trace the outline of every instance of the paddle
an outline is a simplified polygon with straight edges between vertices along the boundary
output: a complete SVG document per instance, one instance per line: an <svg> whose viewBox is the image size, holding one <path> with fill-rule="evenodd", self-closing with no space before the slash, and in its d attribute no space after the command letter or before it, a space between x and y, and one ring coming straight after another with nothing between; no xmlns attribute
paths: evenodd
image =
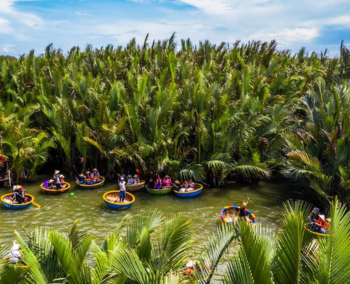
<svg viewBox="0 0 350 284"><path fill-rule="evenodd" d="M251 199L246 195L245 196L249 201L250 202L252 203Z"/></svg>
<svg viewBox="0 0 350 284"><path fill-rule="evenodd" d="M32 204L40 209L41 207L41 205L37 203L33 202L32 203Z"/></svg>

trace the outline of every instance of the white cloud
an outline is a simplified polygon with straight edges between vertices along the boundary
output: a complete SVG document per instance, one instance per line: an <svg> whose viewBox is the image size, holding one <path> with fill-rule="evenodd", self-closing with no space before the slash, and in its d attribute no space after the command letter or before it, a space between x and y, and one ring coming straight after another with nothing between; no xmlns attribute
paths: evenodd
<svg viewBox="0 0 350 284"><path fill-rule="evenodd" d="M228 14L232 9L231 3L229 3L233 1L223 0L218 0L214 1L210 0L179 0L182 2L195 7L202 10L206 13L211 14Z"/></svg>
<svg viewBox="0 0 350 284"><path fill-rule="evenodd" d="M193 42L197 42L204 39L209 36L215 42L212 36L215 34L215 29L212 27L196 21L197 20L182 20L182 21L159 19L159 22L151 21L130 21L124 20L117 23L106 25L108 24L93 26L91 27L89 33L92 34L89 38L93 39L106 38L106 41L109 37L109 42L113 43L116 39L118 45L126 45L134 36L138 43L142 44L148 32L150 34L148 42L152 42L154 40L163 40L170 37L175 32L178 39L190 37ZM111 40L112 37L115 40Z"/></svg>
<svg viewBox="0 0 350 284"><path fill-rule="evenodd" d="M274 3L269 0L246 0L242 1L238 0L177 0L179 1L197 8L210 15L229 15L235 12L245 10L245 11L253 9L264 9L264 5L268 5L270 3Z"/></svg>
<svg viewBox="0 0 350 284"><path fill-rule="evenodd" d="M350 16L348 15L335 15L337 16L320 18L319 19L313 20L304 21L302 24L313 26L337 26L341 27L350 28Z"/></svg>
<svg viewBox="0 0 350 284"><path fill-rule="evenodd" d="M265 30L263 31L259 31L250 35L248 38L250 40L255 40L270 41L274 39L279 43L281 47L287 47L291 45L296 42L301 43L309 42L315 38L319 36L319 32L317 28L295 28L293 29L285 28L280 31L274 32L270 32Z"/></svg>
<svg viewBox="0 0 350 284"><path fill-rule="evenodd" d="M9 25L9 21L5 19L0 18L0 34L7 34L11 32L11 29Z"/></svg>
<svg viewBox="0 0 350 284"><path fill-rule="evenodd" d="M85 13L77 11L78 12L75 12L76 15L80 16L93 17L97 17L93 14Z"/></svg>
<svg viewBox="0 0 350 284"><path fill-rule="evenodd" d="M38 28L42 26L43 24L43 20L35 14L18 11L14 6L15 2L20 2L20 0L0 0L0 14L1 14L6 17L8 21L12 24L21 23L31 28Z"/></svg>
<svg viewBox="0 0 350 284"><path fill-rule="evenodd" d="M174 31L178 39L189 37L194 44L207 39L217 44L223 41L230 43L240 39L244 42L251 40L257 40L268 41L276 38L280 48L286 48L296 51L302 46L306 46L310 50L319 51L336 44L341 32L332 35L332 39L325 44L320 41L326 37L325 30L330 31L350 29L350 6L347 0L319 0L316 5L314 1L296 0L124 0L114 1L104 0L80 2L81 0L62 1L58 10L45 5L45 14L41 14L44 10L36 8L35 0L27 6L31 8L27 10L22 9L18 2L31 0L0 0L0 35L9 42L15 42L20 54L32 48L42 51L48 43L53 42L56 47L61 47L66 50L75 45L83 47L88 43L98 46L110 44L126 45L134 36L141 45L146 35L150 33L149 43L153 40L169 38ZM16 44L20 41L26 41L25 44ZM51 19L44 22L43 18ZM0 46L0 52L4 50ZM16 38L17 42L11 41Z"/></svg>
<svg viewBox="0 0 350 284"><path fill-rule="evenodd" d="M0 45L0 51L1 51L7 54L14 53L13 48L16 45L10 44L2 44L4 45Z"/></svg>

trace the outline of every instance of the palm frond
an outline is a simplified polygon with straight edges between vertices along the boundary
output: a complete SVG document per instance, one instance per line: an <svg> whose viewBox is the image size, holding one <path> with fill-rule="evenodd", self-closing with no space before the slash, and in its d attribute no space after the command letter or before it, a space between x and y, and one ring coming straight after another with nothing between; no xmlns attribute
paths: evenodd
<svg viewBox="0 0 350 284"><path fill-rule="evenodd" d="M276 245L276 249L273 264L273 270L275 283L303 283L303 276L302 267L300 263L303 258L304 249L310 242L312 238L312 235L307 233L304 227L305 222L307 221L308 215L311 211L311 207L306 203L301 201L297 201L293 203L286 202L282 213L283 219L283 226L278 238Z"/></svg>

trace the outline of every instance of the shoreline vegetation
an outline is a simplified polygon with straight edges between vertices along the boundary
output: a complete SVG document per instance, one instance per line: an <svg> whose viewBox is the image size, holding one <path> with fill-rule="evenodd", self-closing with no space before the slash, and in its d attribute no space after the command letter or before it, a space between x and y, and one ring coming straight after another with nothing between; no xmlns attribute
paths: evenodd
<svg viewBox="0 0 350 284"><path fill-rule="evenodd" d="M146 178L150 171L167 174L179 179L193 179L215 185L222 180L233 180L241 182L255 182L261 179L282 176L295 182L297 186L326 206L336 194L344 204L349 203L350 175L350 51L341 43L339 58L330 58L326 52L308 54L303 47L297 54L278 50L274 41L214 45L207 41L194 45L188 40L176 41L174 35L167 40L150 43L146 40L139 45L133 39L125 48L109 45L100 49L74 47L66 54L50 45L42 55L37 55L32 51L18 58L0 56L0 165L3 170L10 168L18 182L24 168L32 178L45 166L61 167L72 174L80 170L97 166L103 174L120 173L131 166L140 168Z"/></svg>
<svg viewBox="0 0 350 284"><path fill-rule="evenodd" d="M174 284L181 283L195 284L200 283L221 283L225 284L246 283L274 283L278 284L295 283L350 283L350 265L348 258L350 251L350 212L335 199L327 210L332 222L328 235L316 236L304 228L313 209L310 204L300 201L284 203L280 217L283 222L282 228L275 232L263 225L252 226L245 222L240 221L235 225L222 224L209 235L206 243L199 245L191 229L192 223L184 215L165 216L157 210L146 212L132 217L128 214L105 238L102 245L94 242L94 236L79 229L79 223L75 222L68 233L38 228L21 234L16 231L17 249L21 248L21 261L11 265L8 260L8 249L4 244L0 249L0 280L1 284L24 283L68 283L72 284L93 283L99 284L106 283Z"/></svg>

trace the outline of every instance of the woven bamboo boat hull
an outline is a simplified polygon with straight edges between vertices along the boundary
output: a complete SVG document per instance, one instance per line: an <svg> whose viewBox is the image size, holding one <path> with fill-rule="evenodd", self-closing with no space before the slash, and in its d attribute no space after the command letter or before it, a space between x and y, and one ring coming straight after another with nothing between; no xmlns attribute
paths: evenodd
<svg viewBox="0 0 350 284"><path fill-rule="evenodd" d="M140 183L133 185L128 185L126 186L126 190L129 192L137 192L143 190L143 189L145 185L145 181L141 181Z"/></svg>
<svg viewBox="0 0 350 284"><path fill-rule="evenodd" d="M62 194L68 192L71 186L68 182L65 182L66 185L68 185L64 188L56 190L57 189L47 189L43 187L43 183L40 185L41 189L45 194L52 195L57 195Z"/></svg>
<svg viewBox="0 0 350 284"><path fill-rule="evenodd" d="M308 223L305 223L304 225L304 229L310 233L316 236L328 237L331 235L327 233L328 234L324 234L317 232L313 231L308 227Z"/></svg>
<svg viewBox="0 0 350 284"><path fill-rule="evenodd" d="M105 182L105 178L102 176L99 177L103 180L101 182L94 184L90 185L84 184L80 184L77 180L76 183L80 188L80 189L85 190L91 190L103 187Z"/></svg>
<svg viewBox="0 0 350 284"><path fill-rule="evenodd" d="M224 222L231 225L232 224L238 221L239 211L240 207L235 205L236 206L226 206L222 208L220 212L220 216L223 222ZM257 224L257 219L255 215L250 210L246 209L246 211L248 215L246 219L249 223L256 224ZM234 216L235 214L235 218L230 218L229 220L227 213L229 213L229 212L233 213Z"/></svg>
<svg viewBox="0 0 350 284"><path fill-rule="evenodd" d="M30 201L22 204L13 204L7 201L6 197L12 196L12 193L8 194L6 194L1 197L1 200L3 205L6 209L15 210L20 210L25 209L29 207L33 204L34 200L34 196L30 195L31 194L26 194L30 199Z"/></svg>
<svg viewBox="0 0 350 284"><path fill-rule="evenodd" d="M195 190L188 192L182 192L175 190L174 191L175 195L182 198L191 198L197 196L201 194L203 190L203 185L196 183L195 184Z"/></svg>
<svg viewBox="0 0 350 284"><path fill-rule="evenodd" d="M126 209L131 207L135 201L136 200L135 196L130 193L126 192L126 199L125 197L126 202L123 202L123 203L119 201L119 197L120 191L118 190L113 190L115 191L110 191L105 193L103 196L104 201L107 206L113 209Z"/></svg>
<svg viewBox="0 0 350 284"><path fill-rule="evenodd" d="M151 194L156 195L164 195L168 194L172 191L172 187L168 188L162 189L161 190L153 189L147 189L146 187L146 191Z"/></svg>

